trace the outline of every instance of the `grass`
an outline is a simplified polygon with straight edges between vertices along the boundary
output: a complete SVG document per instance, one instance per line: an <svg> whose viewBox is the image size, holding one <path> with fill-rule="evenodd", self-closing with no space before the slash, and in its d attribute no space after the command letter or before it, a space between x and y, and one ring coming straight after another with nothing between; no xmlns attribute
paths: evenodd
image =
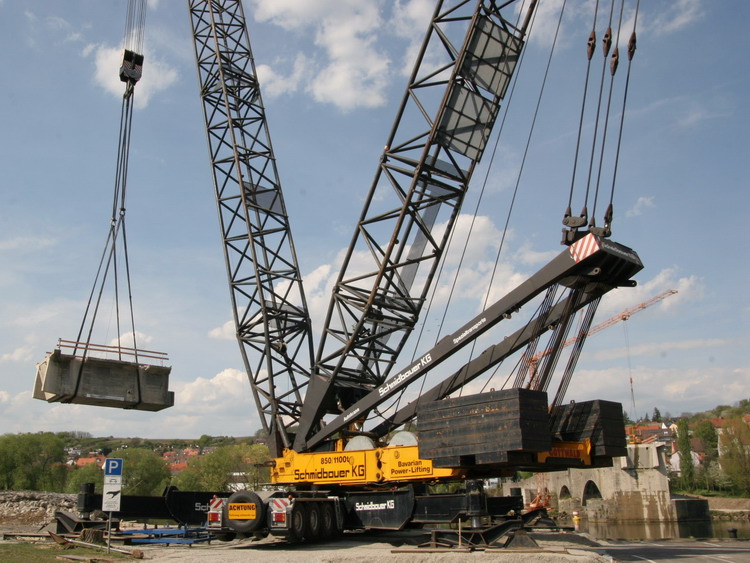
<svg viewBox="0 0 750 563"><path fill-rule="evenodd" d="M59 563L58 555L70 555L92 559L109 560L132 559L126 555L114 552L107 553L106 549L98 549L57 545L52 543L39 544L23 543L12 543L2 542L0 546L0 561L7 563Z"/></svg>

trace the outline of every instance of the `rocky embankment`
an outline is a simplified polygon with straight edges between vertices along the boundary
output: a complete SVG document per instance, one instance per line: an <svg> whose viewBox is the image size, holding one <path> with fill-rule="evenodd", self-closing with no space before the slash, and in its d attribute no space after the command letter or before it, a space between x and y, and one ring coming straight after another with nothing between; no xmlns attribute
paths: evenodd
<svg viewBox="0 0 750 563"><path fill-rule="evenodd" d="M75 511L77 498L76 494L50 493L27 491L19 492L0 492L0 524L5 528L37 526L41 527L54 521L54 515L57 510Z"/></svg>

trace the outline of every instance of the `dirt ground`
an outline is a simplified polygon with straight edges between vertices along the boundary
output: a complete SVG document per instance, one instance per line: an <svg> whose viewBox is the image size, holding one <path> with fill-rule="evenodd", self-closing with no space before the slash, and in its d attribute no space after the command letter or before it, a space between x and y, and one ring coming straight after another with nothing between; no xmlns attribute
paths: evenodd
<svg viewBox="0 0 750 563"><path fill-rule="evenodd" d="M351 562L383 563L398 562L434 563L441 562L476 562L581 563L602 563L611 559L575 546L554 545L542 546L545 550L505 551L497 549L468 552L413 552L418 544L427 540L429 536L423 533L408 532L347 534L334 542L292 545L266 540L260 542L238 541L226 543L214 542L210 545L196 545L192 547L150 546L144 550L146 557L154 561L178 561L188 563L211 562L245 562L249 560L257 560L270 563L296 561L302 561L306 563Z"/></svg>
<svg viewBox="0 0 750 563"><path fill-rule="evenodd" d="M488 549L469 552L412 552L421 544L429 541L429 535L423 531L412 531L390 532L347 533L335 541L310 544L289 544L275 540L270 537L260 541L240 540L229 542L214 541L210 544L195 544L189 547L170 545L125 546L118 542L112 542L113 547L130 550L137 549L143 551L146 561L172 561L184 563L230 563L254 560L270 563L301 561L305 563L351 562L382 563L408 562L423 563L455 562L560 563L598 563L611 562L611 558L599 555L593 551L585 551L580 544L566 542L538 542L541 549L517 550ZM7 522L0 523L0 537L5 533L36 533L54 530L53 526L43 527ZM91 549L91 556L106 557L106 551ZM9 538L0 542L19 541Z"/></svg>

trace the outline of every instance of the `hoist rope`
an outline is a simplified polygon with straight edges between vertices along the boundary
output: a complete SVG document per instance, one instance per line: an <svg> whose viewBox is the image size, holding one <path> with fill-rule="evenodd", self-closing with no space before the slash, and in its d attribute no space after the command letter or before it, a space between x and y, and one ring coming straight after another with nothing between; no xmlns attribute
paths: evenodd
<svg viewBox="0 0 750 563"><path fill-rule="evenodd" d="M581 144L581 139L584 122L585 111L587 100L588 86L590 78L591 62L595 48L596 38L596 22L599 6L599 0L596 1L592 24L592 28L587 45L587 63L581 107L575 153L568 202L568 214L571 210L578 162Z"/></svg>
<svg viewBox="0 0 750 563"><path fill-rule="evenodd" d="M622 0L615 43L615 47L610 60L610 82L605 113L598 167L593 208L592 206L591 223L592 227L595 223L596 210L599 197L599 191L605 151L607 134L609 127L609 121L612 99L614 88L614 80L619 58L619 45L620 31L622 23L622 17L624 6L624 0ZM609 52L605 52L605 67L606 65L606 58ZM614 0L612 6L614 9Z"/></svg>
<svg viewBox="0 0 750 563"><path fill-rule="evenodd" d="M138 363L138 353L134 317L130 268L125 220L126 208L125 204L134 102L134 85L137 79L127 81L121 107L113 198L109 229L92 288L88 300L77 338L76 352L80 344L84 345L83 354L84 360L88 354L95 323L110 270L112 269L117 337L118 359L122 359L122 353L119 293L119 279L117 250L118 240L122 240L122 253L124 262L133 345L132 353ZM143 40L146 0L130 0L128 4L124 42L126 53L128 49L141 52ZM81 339L86 331L86 341Z"/></svg>
<svg viewBox="0 0 750 563"><path fill-rule="evenodd" d="M123 41L124 48L138 53L142 53L144 34L147 2L144 0L129 0L127 10L126 19L126 23Z"/></svg>
<svg viewBox="0 0 750 563"><path fill-rule="evenodd" d="M636 48L636 28L639 10L640 0L637 0L633 26L633 30L630 37L628 47L628 64L620 120L617 144L615 154L615 158L609 204L612 206L613 202L620 151L624 124L625 113L631 73L632 61Z"/></svg>
<svg viewBox="0 0 750 563"><path fill-rule="evenodd" d="M488 303L491 295L491 291L495 276L500 259L515 203L519 190L521 180L525 167L526 160L528 156L542 100L549 75L552 60L555 50L567 1L565 0L563 3L558 20L554 37L545 69L545 71L536 104L519 169L516 178L514 189L502 233L500 244L498 248L492 273L482 306L482 310L486 309ZM497 147L497 143L493 151L493 158Z"/></svg>
<svg viewBox="0 0 750 563"><path fill-rule="evenodd" d="M584 200L587 208L590 195L592 176L599 130L600 114L604 88L608 54L611 43L611 25L614 6L614 0L612 0L607 31L602 41L602 46L604 51L598 95L594 123L591 145L591 152L589 157L588 172L586 181L585 196ZM595 208L596 204L594 204L594 208L591 213L592 218L595 214ZM596 192L594 195L594 202L597 198Z"/></svg>
<svg viewBox="0 0 750 563"><path fill-rule="evenodd" d="M624 336L625 340L628 371L629 377L631 396L632 407L633 421L635 421L637 416L636 409L636 405L633 385L632 370L631 355L630 350L629 335L628 330L627 323L623 323Z"/></svg>

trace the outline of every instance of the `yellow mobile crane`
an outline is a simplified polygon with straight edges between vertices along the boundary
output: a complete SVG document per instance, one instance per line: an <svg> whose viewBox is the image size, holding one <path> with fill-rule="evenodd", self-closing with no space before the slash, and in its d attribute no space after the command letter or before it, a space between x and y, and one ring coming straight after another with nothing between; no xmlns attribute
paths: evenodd
<svg viewBox="0 0 750 563"><path fill-rule="evenodd" d="M545 392L514 388L449 400L453 392L552 328L554 349L560 347L575 312L586 308L585 330L602 295L615 287L629 286L642 265L635 251L610 241L611 204L602 228L566 211L564 241L568 248L528 280L402 368L396 369L399 355L417 321L475 169L480 160L521 55L537 2L438 1L334 289L317 352L313 354L312 329L240 1L190 1L190 8L202 100L238 339L263 427L270 437L273 483L294 488L283 494L243 491L228 497L223 524L241 534L270 531L298 539L327 536L336 529L367 527L401 528L409 523L452 521L468 514L475 518L506 513L513 502L495 506L481 492L481 478L518 469L548 470L553 468L609 464L613 455L624 455L625 444L621 405L599 400L576 410L561 406L561 395L549 409ZM411 402L373 426L373 414L386 401L440 366L442 362L544 292L546 304L529 323ZM427 493L426 483L459 479L473 480L459 500ZM392 432L416 417L419 422L418 436ZM352 267L353 256L369 256L369 264ZM554 297L560 288L565 295L556 303ZM480 508L468 508L478 495Z"/></svg>
<svg viewBox="0 0 750 563"><path fill-rule="evenodd" d="M564 212L563 251L524 282L404 366L397 362L424 306L474 172L482 156L524 48L538 2L482 0L438 0L335 286L317 350L266 118L241 0L188 0L202 102L238 342L272 456L271 479L278 489L203 495L170 490L148 510L123 497L123 516L169 514L186 522L205 517L208 507L222 507L210 520L227 535L275 534L301 541L329 537L342 530L368 528L400 529L408 525L469 520L472 530L524 508L520 497L490 497L483 492L483 479L521 470L546 471L564 468L611 465L612 457L626 455L622 405L604 400L562 405L562 399L601 296L614 288L634 286L633 276L644 267L635 251L611 240L612 199L599 228L584 206L580 216ZM584 313L574 349L554 401L548 403L546 389L510 388L465 396L451 397L480 375L521 349L529 359L540 337L550 332L554 361L545 362L541 376L548 383L575 314ZM448 359L538 297L543 302L528 322L404 405L382 414L383 404L432 373ZM465 479L461 492L435 495L429 484ZM609 29L602 40L607 60L613 36ZM78 503L93 508L98 500L89 492ZM417 419L417 434L398 430ZM619 55L610 53L613 77ZM632 35L628 53L631 60L636 42ZM354 267L354 256L370 260Z"/></svg>

